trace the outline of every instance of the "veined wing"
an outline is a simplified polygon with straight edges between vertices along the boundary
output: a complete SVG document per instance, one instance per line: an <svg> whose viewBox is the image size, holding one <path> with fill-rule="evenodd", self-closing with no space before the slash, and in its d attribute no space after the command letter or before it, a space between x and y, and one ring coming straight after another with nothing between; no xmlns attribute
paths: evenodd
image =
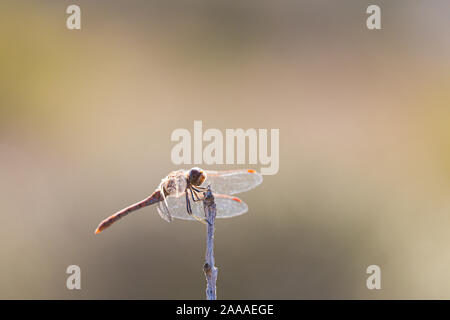
<svg viewBox="0 0 450 320"><path fill-rule="evenodd" d="M172 220L171 212L168 209L164 200L163 200L158 203L157 211L162 219L166 220L168 222L172 222L173 218Z"/></svg>
<svg viewBox="0 0 450 320"><path fill-rule="evenodd" d="M218 171L205 170L207 177L205 181L202 185L204 186L211 185L211 189L213 193L224 194L235 194L247 191L252 189L261 184L263 180L262 175L253 170L240 170Z"/></svg>
<svg viewBox="0 0 450 320"><path fill-rule="evenodd" d="M226 195L213 193L216 206L216 218L227 218L241 215L247 212L248 208L247 204L238 198ZM187 213L186 200L184 193L178 197L170 196L166 198L170 215L175 218L186 220L195 220L195 218ZM194 202L191 197L190 199L192 211L197 217L205 218L205 215L202 201Z"/></svg>

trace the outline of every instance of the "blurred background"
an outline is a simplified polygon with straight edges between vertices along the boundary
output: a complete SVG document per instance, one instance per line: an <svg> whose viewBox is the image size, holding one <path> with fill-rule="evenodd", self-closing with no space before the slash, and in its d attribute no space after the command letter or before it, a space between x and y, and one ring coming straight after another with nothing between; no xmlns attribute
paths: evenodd
<svg viewBox="0 0 450 320"><path fill-rule="evenodd" d="M182 168L171 163L171 132L178 127L193 131L193 120L203 120L203 128L280 128L280 168L277 175L265 176L262 186L241 195L251 208L246 215L216 222L216 263L219 268L218 295L219 299L412 299L450 298L450 38L449 1L338 1L241 1L3 1L0 5L0 299L203 299L206 293L204 276L205 226L197 222L177 220L170 224L160 218L152 206L128 216L100 235L93 235L98 223L112 213L149 195L169 171ZM381 6L382 30L371 31L366 28L366 9L371 3ZM81 30L67 30L65 9L72 3L81 6ZM81 267L81 290L67 290L65 269L72 263ZM366 289L366 268L373 264L381 266L381 290ZM243 166L202 166L207 169L231 169Z"/></svg>

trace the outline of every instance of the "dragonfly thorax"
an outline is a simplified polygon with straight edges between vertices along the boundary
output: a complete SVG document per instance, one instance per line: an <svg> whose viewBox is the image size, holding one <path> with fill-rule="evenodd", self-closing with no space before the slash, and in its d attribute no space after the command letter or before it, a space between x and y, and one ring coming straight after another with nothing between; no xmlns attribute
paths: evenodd
<svg viewBox="0 0 450 320"><path fill-rule="evenodd" d="M188 185L188 180L184 170L175 171L171 172L168 176L162 179L159 189L164 193L164 196L168 196L172 195L174 196L178 196L183 193L184 193Z"/></svg>

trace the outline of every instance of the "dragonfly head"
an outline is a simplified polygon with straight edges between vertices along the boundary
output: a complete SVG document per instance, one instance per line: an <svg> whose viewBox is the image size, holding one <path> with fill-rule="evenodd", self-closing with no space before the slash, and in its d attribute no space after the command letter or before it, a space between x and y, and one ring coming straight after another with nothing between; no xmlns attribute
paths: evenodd
<svg viewBox="0 0 450 320"><path fill-rule="evenodd" d="M199 186L205 181L206 177L206 173L201 169L197 167L190 169L189 174L189 183L195 186Z"/></svg>

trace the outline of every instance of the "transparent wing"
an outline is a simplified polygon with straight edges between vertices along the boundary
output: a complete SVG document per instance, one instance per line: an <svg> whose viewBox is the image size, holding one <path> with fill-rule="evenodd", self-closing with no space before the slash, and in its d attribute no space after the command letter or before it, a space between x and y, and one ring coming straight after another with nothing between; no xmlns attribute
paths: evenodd
<svg viewBox="0 0 450 320"><path fill-rule="evenodd" d="M160 201L158 204L157 210L161 218L162 218L168 222L170 222L173 220L171 214L168 209L165 201Z"/></svg>
<svg viewBox="0 0 450 320"><path fill-rule="evenodd" d="M221 194L213 194L215 201L217 218L227 218L245 214L248 210L248 206L241 200L239 198ZM170 215L174 218L189 220L195 220L195 218L187 213L185 194L184 194L177 197L173 196L166 197ZM194 202L190 197L190 200L192 211L196 216L204 218L205 214L203 208L203 201Z"/></svg>
<svg viewBox="0 0 450 320"><path fill-rule="evenodd" d="M207 177L205 181L201 186L206 186L211 185L211 189L213 193L224 194L235 194L247 191L252 189L261 184L263 180L262 175L253 170L241 170L219 171L215 171L205 170Z"/></svg>
<svg viewBox="0 0 450 320"><path fill-rule="evenodd" d="M177 175L173 178L175 182L176 192L176 196L182 195L186 189L187 185L186 176L186 170L180 170Z"/></svg>

